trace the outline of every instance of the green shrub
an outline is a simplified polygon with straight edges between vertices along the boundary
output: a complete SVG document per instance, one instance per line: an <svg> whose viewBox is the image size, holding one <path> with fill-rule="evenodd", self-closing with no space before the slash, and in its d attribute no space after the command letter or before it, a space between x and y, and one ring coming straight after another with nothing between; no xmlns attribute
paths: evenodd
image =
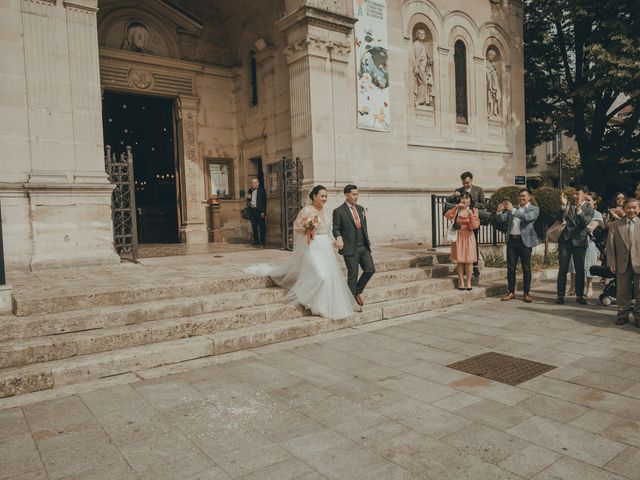
<svg viewBox="0 0 640 480"><path fill-rule="evenodd" d="M553 222L556 214L561 207L560 200L561 190L550 187L541 187L533 191L533 195L540 209L540 217L542 221L548 224ZM570 187L568 187L563 190L569 200L573 197L574 189Z"/></svg>
<svg viewBox="0 0 640 480"><path fill-rule="evenodd" d="M492 268L505 268L507 265L505 258L501 254L487 253L482 253L481 251L481 256L483 260L485 267Z"/></svg>
<svg viewBox="0 0 640 480"><path fill-rule="evenodd" d="M487 210L494 214L499 204L505 201L510 201L514 206L518 206L518 195L519 191L524 187L521 186L505 186L496 190L491 196L487 203ZM537 206L536 200L532 196L531 203Z"/></svg>

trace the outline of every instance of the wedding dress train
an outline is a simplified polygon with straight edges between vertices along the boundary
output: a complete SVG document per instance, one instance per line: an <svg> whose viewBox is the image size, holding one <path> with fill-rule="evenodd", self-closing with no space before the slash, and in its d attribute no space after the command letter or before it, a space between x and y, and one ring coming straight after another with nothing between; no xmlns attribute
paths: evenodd
<svg viewBox="0 0 640 480"><path fill-rule="evenodd" d="M344 275L339 266L333 246L331 231L332 225L324 211L319 212L312 206L306 206L299 213L294 224L294 248L288 261L281 265L259 264L251 266L245 270L249 273L269 276L279 286L288 290L283 299L286 302L300 304L310 309L313 314L333 319L342 319L360 310L346 282ZM302 224L303 218L318 216L318 225L315 230L315 238L308 242Z"/></svg>

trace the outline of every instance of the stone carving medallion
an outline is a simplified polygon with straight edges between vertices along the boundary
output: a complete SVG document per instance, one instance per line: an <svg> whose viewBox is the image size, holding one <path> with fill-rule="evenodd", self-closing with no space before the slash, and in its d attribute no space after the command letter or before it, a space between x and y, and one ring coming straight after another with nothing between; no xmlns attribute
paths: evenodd
<svg viewBox="0 0 640 480"><path fill-rule="evenodd" d="M153 84L153 76L151 72L145 69L141 68L133 68L129 73L129 79L131 84L137 88L146 90L150 88Z"/></svg>

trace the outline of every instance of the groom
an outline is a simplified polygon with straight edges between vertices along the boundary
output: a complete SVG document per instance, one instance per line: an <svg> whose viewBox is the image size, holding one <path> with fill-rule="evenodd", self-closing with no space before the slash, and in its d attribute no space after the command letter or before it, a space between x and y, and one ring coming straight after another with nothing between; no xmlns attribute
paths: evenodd
<svg viewBox="0 0 640 480"><path fill-rule="evenodd" d="M348 273L348 285L355 298L358 305L363 306L362 292L375 271L368 235L365 211L362 206L357 205L358 195L357 186L351 184L344 187L345 203L333 210L333 234L336 239L335 244L344 259ZM362 267L363 272L358 280L358 266Z"/></svg>

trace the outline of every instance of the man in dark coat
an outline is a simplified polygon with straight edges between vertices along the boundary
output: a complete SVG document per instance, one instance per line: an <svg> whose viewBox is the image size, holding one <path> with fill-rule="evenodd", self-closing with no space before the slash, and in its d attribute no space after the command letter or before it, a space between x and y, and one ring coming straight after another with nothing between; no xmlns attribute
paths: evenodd
<svg viewBox="0 0 640 480"><path fill-rule="evenodd" d="M574 271L576 272L575 290L578 303L583 304L587 303L584 297L585 271L584 264L588 242L587 227L593 218L594 212L588 202L583 188L577 187L574 194L574 201L570 204L565 195L561 194L561 207L556 216L556 220L565 222L565 227L558 242L559 270L557 280L557 304L564 304L567 275L571 258L573 258Z"/></svg>
<svg viewBox="0 0 640 480"><path fill-rule="evenodd" d="M251 185L246 198L252 227L253 239L254 246L263 247L265 246L266 238L266 216L267 198L265 189L262 186L257 178L251 179Z"/></svg>
<svg viewBox="0 0 640 480"><path fill-rule="evenodd" d="M333 232L339 252L343 256L348 272L348 285L358 304L362 306L364 302L362 295L366 285L375 272L375 267L371 253L370 243L368 235L365 209L357 203L359 193L356 185L348 185L344 188L345 202L333 211ZM363 270L362 275L358 279L359 267Z"/></svg>

